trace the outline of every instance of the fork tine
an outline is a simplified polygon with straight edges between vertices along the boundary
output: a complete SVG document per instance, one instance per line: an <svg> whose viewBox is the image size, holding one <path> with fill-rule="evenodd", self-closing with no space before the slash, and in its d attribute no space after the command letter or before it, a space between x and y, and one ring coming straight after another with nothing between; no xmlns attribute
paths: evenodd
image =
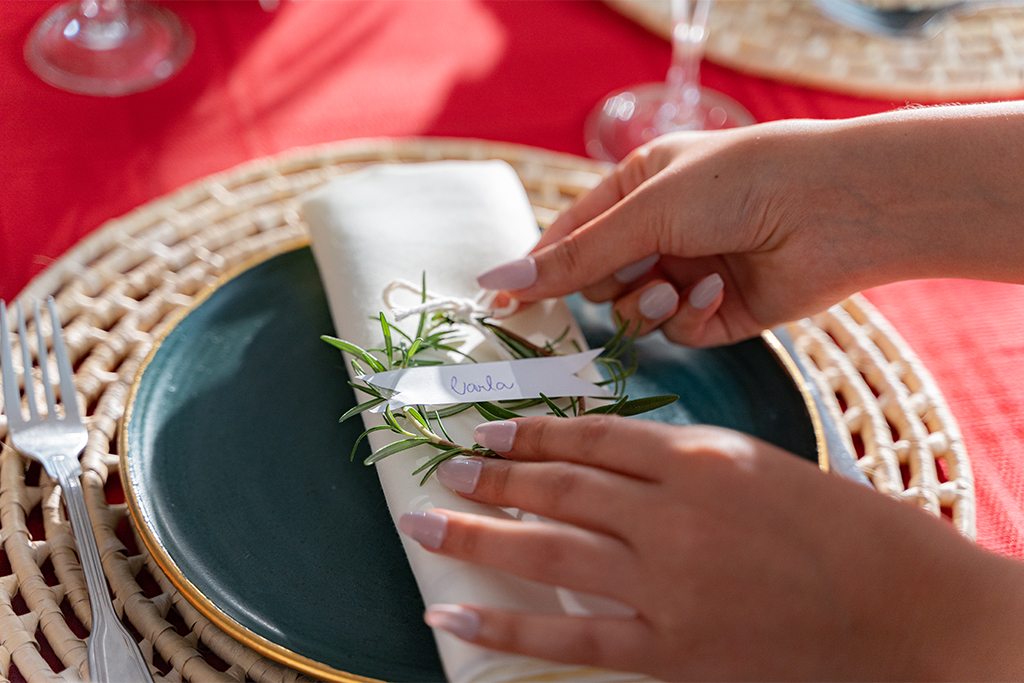
<svg viewBox="0 0 1024 683"><path fill-rule="evenodd" d="M5 302L0 299L0 370L2 370L2 378L5 410L9 424L20 425L23 421L21 410L20 393L18 387L17 378L13 366L13 355L9 328L7 320L7 310Z"/></svg>
<svg viewBox="0 0 1024 683"><path fill-rule="evenodd" d="M65 419L76 423L80 422L78 407L76 387L73 380L74 374L63 338L62 326L56 308L54 299L51 295L48 300L52 329L52 341L53 351L57 364L61 390L61 394L65 409Z"/></svg>
<svg viewBox="0 0 1024 683"><path fill-rule="evenodd" d="M37 346L38 350L37 354L47 406L47 416L56 420L57 414L56 403L53 386L50 381L48 366L48 357L46 341L43 332L41 321L39 304L38 300L33 300L33 311L37 334Z"/></svg>
<svg viewBox="0 0 1024 683"><path fill-rule="evenodd" d="M40 418L35 398L35 392L32 369L33 365L28 342L28 336L22 307L20 301L16 305L18 330L24 377L24 391L29 410L30 420L36 420Z"/></svg>

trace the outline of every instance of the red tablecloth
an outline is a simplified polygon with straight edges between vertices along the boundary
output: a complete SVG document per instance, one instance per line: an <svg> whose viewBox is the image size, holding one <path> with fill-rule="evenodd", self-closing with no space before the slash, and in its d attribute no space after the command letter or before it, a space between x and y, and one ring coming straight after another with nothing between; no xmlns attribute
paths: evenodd
<svg viewBox="0 0 1024 683"><path fill-rule="evenodd" d="M590 108L615 87L663 79L669 59L669 45L600 4L580 1L484 2L465 0L283 3L277 11L266 14L256 2L167 2L196 32L196 50L184 71L156 90L113 100L73 95L48 87L29 72L21 56L25 35L51 3L4 1L0 9L0 297L11 298L37 273L100 223L193 180L254 158L296 147L356 137L427 135L470 137L515 142L582 154L581 126ZM879 288L867 294L910 343L937 380L962 428L977 478L979 543L996 550L1024 557L1024 287L960 281L916 281ZM874 113L905 104L856 98L784 85L707 64L703 82L739 100L761 121L793 117L832 118Z"/></svg>

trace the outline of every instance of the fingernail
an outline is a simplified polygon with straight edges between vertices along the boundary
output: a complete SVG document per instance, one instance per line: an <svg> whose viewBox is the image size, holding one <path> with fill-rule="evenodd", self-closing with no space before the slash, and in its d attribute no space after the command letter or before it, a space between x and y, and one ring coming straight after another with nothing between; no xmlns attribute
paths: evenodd
<svg viewBox="0 0 1024 683"><path fill-rule="evenodd" d="M625 267L614 273L614 278L620 283L624 284L635 281L647 273L657 263L660 258L660 254L655 254Z"/></svg>
<svg viewBox="0 0 1024 683"><path fill-rule="evenodd" d="M679 297L674 287L668 283L661 283L649 289L642 294L639 301L639 310L642 316L651 320L658 320L670 314L678 304Z"/></svg>
<svg viewBox="0 0 1024 683"><path fill-rule="evenodd" d="M493 290L517 290L530 286L536 281L537 273L536 264L533 257L526 257L496 267L478 276L477 281L481 288Z"/></svg>
<svg viewBox="0 0 1024 683"><path fill-rule="evenodd" d="M719 274L715 273L706 277L700 281L694 286L689 295L689 302L694 308L703 309L711 305L716 299L724 286L724 282L722 278Z"/></svg>
<svg viewBox="0 0 1024 683"><path fill-rule="evenodd" d="M441 483L452 490L463 493L472 493L476 488L480 475L483 462L478 458L454 458L441 463L436 472L436 476Z"/></svg>
<svg viewBox="0 0 1024 683"><path fill-rule="evenodd" d="M516 422L508 421L495 421L479 424L474 431L474 438L477 444L499 453L509 452L512 448L517 427Z"/></svg>
<svg viewBox="0 0 1024 683"><path fill-rule="evenodd" d="M410 512L402 515L397 523L401 532L423 545L433 549L440 547L446 535L447 517L438 513L428 512Z"/></svg>
<svg viewBox="0 0 1024 683"><path fill-rule="evenodd" d="M443 630L463 640L472 640L476 638L480 629L480 618L478 613L457 605L443 604L437 604L427 608L423 619L429 627Z"/></svg>

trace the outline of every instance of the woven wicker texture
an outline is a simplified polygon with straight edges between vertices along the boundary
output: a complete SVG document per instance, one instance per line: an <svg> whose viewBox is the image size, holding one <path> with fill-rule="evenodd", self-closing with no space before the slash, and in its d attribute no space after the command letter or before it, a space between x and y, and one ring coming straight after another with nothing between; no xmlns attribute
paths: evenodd
<svg viewBox="0 0 1024 683"><path fill-rule="evenodd" d="M139 636L144 654L166 681L298 681L305 677L254 652L221 632L174 590L138 540L121 499L116 438L129 387L153 342L170 324L170 317L227 270L307 234L296 208L298 194L372 163L402 163L449 159L504 159L517 170L542 225L600 180L609 167L595 161L525 147L473 141L411 140L350 141L254 162L194 184L105 224L34 280L18 297L24 304L52 294L56 297L91 438L83 457L83 485L116 608ZM879 490L907 499L938 515L946 510L962 533L974 537L973 482L958 430L928 374L885 321L858 297L814 319L793 324L793 334L840 424L849 429L845 437L865 454L859 462ZM90 618L85 584L68 523L52 480L6 445L6 418L0 418L0 437L5 441L0 468L0 534L3 540L0 576L0 676L11 677L13 667L30 681L78 680L87 674L85 643Z"/></svg>
<svg viewBox="0 0 1024 683"><path fill-rule="evenodd" d="M931 39L869 37L839 25L817 12L813 0L717 0L709 17L707 59L741 71L786 82L862 96L927 103L1013 97L1024 93L1024 7L988 9L956 22ZM670 0L606 0L610 6L668 40L671 34Z"/></svg>

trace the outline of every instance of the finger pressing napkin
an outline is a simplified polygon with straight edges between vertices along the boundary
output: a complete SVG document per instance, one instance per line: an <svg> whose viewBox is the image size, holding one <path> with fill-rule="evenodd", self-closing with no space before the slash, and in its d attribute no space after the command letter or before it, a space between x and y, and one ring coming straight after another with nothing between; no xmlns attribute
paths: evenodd
<svg viewBox="0 0 1024 683"><path fill-rule="evenodd" d="M419 164L374 166L343 177L309 195L301 208L312 233L312 248L323 282L338 337L368 349L385 345L378 317L385 308L382 294L391 282L401 279L418 283L425 272L428 290L441 296L473 298L478 292L477 274L526 254L535 244L540 234L527 196L513 169L502 161L445 161ZM614 610L610 602L531 582L499 571L434 555L403 535L402 541L425 604L464 603L556 614L592 614ZM441 660L450 681L641 680L641 676L561 664L486 650L435 630ZM499 517L518 516L518 512L486 506L461 498L431 477L424 485L411 473L437 451L421 446L383 458L376 466L392 517L437 507ZM528 339L555 339L567 328L583 349L586 345L567 307L561 300L551 300L535 305L502 321L503 326ZM481 420L473 410L445 419L445 427L453 441L471 447L473 429ZM374 451L397 439L391 431L382 430L368 436ZM499 360L495 350L485 342L471 352L477 361ZM381 416L363 413L366 428L383 424ZM417 315L397 325L414 334Z"/></svg>

